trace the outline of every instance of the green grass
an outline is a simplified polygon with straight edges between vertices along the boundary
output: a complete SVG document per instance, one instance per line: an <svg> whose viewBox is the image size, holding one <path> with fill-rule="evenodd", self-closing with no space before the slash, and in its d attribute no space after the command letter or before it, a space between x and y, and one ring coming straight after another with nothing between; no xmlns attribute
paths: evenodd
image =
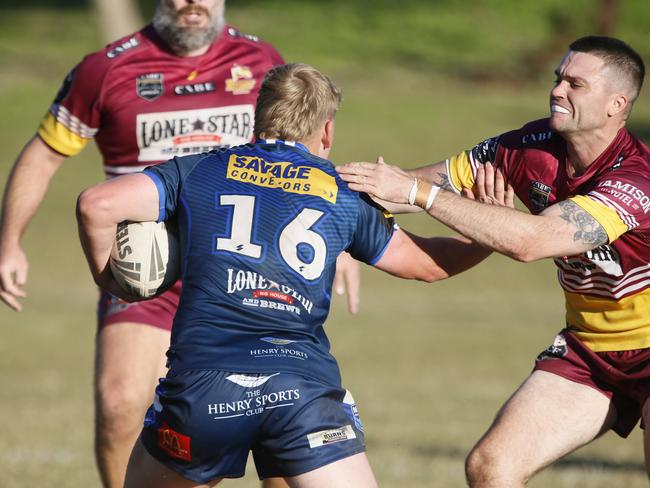
<svg viewBox="0 0 650 488"><path fill-rule="evenodd" d="M458 278L431 285L398 281L365 267L361 314L352 318L345 311L343 301L337 298L327 327L347 385L356 397L367 432L369 456L382 487L464 487L463 457L489 424L499 406L526 376L536 354L550 343L563 321L563 301L551 262L522 265L494 255L482 265ZM288 59L306 61L326 69L344 89L345 100L338 119L334 161L371 160L382 153L388 161L409 166L437 160L546 113L548 87L543 83L513 85L467 83L445 71L457 56L460 65L474 67L484 39L488 62L506 66L510 51L498 52L501 44L511 46L525 41L531 50L546 39L543 23L526 30L518 28L516 12L494 18L507 2L463 2L450 0L433 3L406 2L394 18L386 18L387 3L381 2L372 10L366 1L333 7L331 2L294 2L271 0L262 4L249 1L231 5L229 16L234 23L275 43ZM0 484L4 487L43 486L85 487L98 485L92 453L92 354L94 346L94 290L77 242L73 206L80 189L102 178L97 151L92 147L64 164L23 242L31 262L28 300L21 315L0 307L0 370L3 378L0 390ZM90 15L84 11L0 10L0 140L4 151L0 163L0 179L3 183L14 156L31 135L68 69L85 53L100 46ZM609 434L543 473L530 484L534 487L646 487L640 434L638 429L626 442ZM650 96L646 92L636 105L632 125L645 135L650 135ZM427 235L449 232L426 217L412 216L399 221L405 227ZM540 12L565 4L541 1L534 12L521 13L521 23L533 21ZM625 16L632 38L646 28L641 15ZM252 469L240 486L258 487ZM293 20L291 28L280 32L276 26L289 16ZM468 36L456 49L457 31ZM464 10L465 31L456 17Z"/></svg>

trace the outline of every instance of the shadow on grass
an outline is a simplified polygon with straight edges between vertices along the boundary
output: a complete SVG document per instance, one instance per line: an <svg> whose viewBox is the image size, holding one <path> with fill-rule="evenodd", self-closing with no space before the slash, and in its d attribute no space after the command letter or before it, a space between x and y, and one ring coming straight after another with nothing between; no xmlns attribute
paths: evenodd
<svg viewBox="0 0 650 488"><path fill-rule="evenodd" d="M616 461L593 457L574 455L568 458L562 459L551 466L549 469L556 470L579 469L590 469L614 472L634 472L645 473L645 467L642 462L622 461ZM420 445L413 448L412 452L415 456L427 458L444 458L457 460L463 462L469 451L466 451L452 446L432 445Z"/></svg>

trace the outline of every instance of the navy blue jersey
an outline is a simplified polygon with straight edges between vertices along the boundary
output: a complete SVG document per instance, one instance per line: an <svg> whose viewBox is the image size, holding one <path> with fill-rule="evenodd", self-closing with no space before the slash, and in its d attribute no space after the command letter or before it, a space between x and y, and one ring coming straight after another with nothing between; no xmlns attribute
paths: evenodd
<svg viewBox="0 0 650 488"><path fill-rule="evenodd" d="M177 219L181 243L183 291L174 323L168 355L172 369L218 369L241 372L294 372L338 383L340 378L336 362L329 352L329 342L322 328L329 310L336 257L346 249L358 260L373 264L380 258L393 234L393 222L366 198L348 189L329 161L313 156L301 144L262 140L256 144L218 150L203 154L176 158L145 171L157 185L160 198L160 220Z"/></svg>

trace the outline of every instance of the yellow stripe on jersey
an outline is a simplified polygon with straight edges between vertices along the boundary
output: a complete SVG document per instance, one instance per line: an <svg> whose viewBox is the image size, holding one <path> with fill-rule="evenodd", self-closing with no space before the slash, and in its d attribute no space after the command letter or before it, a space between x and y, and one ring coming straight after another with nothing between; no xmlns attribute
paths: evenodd
<svg viewBox="0 0 650 488"><path fill-rule="evenodd" d="M598 298L581 294L565 292L567 310L566 321L570 329L593 351L620 351L646 348L650 347L650 325L647 320L647 311L650 306L650 289L646 289L639 293L617 300Z"/></svg>
<svg viewBox="0 0 650 488"><path fill-rule="evenodd" d="M449 180L456 191L456 192L460 193L463 188L472 188L474 185L474 176L471 165L468 150L461 153L448 159L448 164Z"/></svg>
<svg viewBox="0 0 650 488"><path fill-rule="evenodd" d="M612 242L628 230L628 226L623 222L615 210L603 204L598 202L587 196L577 195L568 199L580 206L584 210L592 216L603 228L606 232L610 243Z"/></svg>
<svg viewBox="0 0 650 488"><path fill-rule="evenodd" d="M281 189L285 192L310 195L318 197L332 203L337 203L338 188L335 178L320 169L309 166L303 166L295 165L290 162L270 162L255 156L247 156L232 154L228 160L227 178L262 187Z"/></svg>
<svg viewBox="0 0 650 488"><path fill-rule="evenodd" d="M78 154L86 145L91 139L81 137L71 131L57 120L49 111L46 116L41 121L38 131L38 135L42 138L45 143L58 152L67 156L72 156Z"/></svg>

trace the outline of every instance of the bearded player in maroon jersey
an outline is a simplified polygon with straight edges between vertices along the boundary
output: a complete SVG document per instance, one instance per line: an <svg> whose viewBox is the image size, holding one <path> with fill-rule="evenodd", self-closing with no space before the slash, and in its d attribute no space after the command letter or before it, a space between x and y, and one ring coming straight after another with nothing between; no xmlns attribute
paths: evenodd
<svg viewBox="0 0 650 488"><path fill-rule="evenodd" d="M78 154L93 137L102 155L106 177L137 171L175 156L200 152L249 142L253 135L254 106L259 87L266 71L284 61L272 46L225 23L224 0L159 0L152 24L87 56L69 73L36 134L25 146L14 165L5 192L0 231L0 297L11 308L20 311L27 275L28 261L19 241L46 193L50 180L66 158ZM96 458L104 486L122 486L129 455L139 432L157 379L165 375L165 352L169 344L171 323L179 300L180 283L154 300L130 304L103 293L98 308L95 384L96 412ZM356 295L353 281L349 302L351 310L356 308Z"/></svg>
<svg viewBox="0 0 650 488"><path fill-rule="evenodd" d="M465 467L471 487L522 487L535 473L611 429L626 438L641 417L645 426L644 438L646 467L650 473L650 282L650 149L624 128L643 83L645 72L643 60L630 46L615 38L589 36L575 41L555 71L556 81L550 93L550 116L484 142L458 156L408 174L396 167L357 162L340 169L342 177L355 189L392 202L419 202L431 216L484 246L524 262L553 257L566 302L566 325L548 349L538 356L533 373L504 405L491 427L470 453ZM463 187L468 187L485 174L488 183L496 166L533 215L508 208L482 204L454 195ZM485 198L503 195L503 183L484 192Z"/></svg>

